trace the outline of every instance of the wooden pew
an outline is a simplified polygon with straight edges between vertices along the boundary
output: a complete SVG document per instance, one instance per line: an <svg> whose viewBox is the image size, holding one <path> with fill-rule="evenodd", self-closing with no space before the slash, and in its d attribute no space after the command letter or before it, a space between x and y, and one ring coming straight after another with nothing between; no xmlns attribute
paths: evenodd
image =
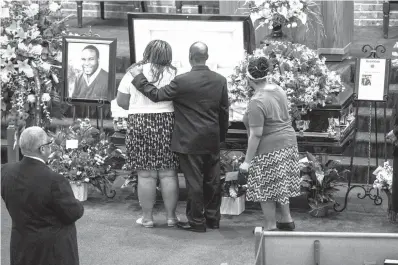
<svg viewBox="0 0 398 265"><path fill-rule="evenodd" d="M256 265L308 265L312 264L333 265L339 264L344 265L383 265L385 259L398 259L398 234L392 233L364 233L342 232L291 232L263 231L261 227L255 228L255 249Z"/></svg>
<svg viewBox="0 0 398 265"><path fill-rule="evenodd" d="M383 3L383 28L384 38L388 38L388 32L390 15L390 11L397 10L398 10L398 1L387 1Z"/></svg>

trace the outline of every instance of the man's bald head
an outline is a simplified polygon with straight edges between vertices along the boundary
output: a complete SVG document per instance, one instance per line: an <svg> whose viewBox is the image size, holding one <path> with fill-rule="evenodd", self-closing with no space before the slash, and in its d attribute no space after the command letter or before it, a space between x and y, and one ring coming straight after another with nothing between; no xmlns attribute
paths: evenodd
<svg viewBox="0 0 398 265"><path fill-rule="evenodd" d="M202 42L196 42L192 44L189 51L189 58L192 64L193 63L200 64L204 64L208 58L208 48L206 44Z"/></svg>

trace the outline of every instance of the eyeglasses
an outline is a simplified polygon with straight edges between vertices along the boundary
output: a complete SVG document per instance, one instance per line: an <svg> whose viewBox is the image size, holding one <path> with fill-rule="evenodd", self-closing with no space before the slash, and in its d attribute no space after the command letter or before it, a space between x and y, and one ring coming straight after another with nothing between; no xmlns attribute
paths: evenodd
<svg viewBox="0 0 398 265"><path fill-rule="evenodd" d="M38 147L39 149L44 146L47 146L53 143L53 139L52 139L47 143L43 144Z"/></svg>

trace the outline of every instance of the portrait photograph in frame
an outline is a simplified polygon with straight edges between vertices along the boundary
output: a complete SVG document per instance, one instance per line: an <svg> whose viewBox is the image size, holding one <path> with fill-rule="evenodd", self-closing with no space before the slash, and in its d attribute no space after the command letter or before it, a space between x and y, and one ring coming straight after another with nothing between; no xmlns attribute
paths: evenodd
<svg viewBox="0 0 398 265"><path fill-rule="evenodd" d="M63 99L71 103L75 103L110 104L110 101L115 98L116 91L115 84L115 63L117 42L116 38L85 37L77 36L67 36L63 38L63 68L64 84L62 93Z"/></svg>

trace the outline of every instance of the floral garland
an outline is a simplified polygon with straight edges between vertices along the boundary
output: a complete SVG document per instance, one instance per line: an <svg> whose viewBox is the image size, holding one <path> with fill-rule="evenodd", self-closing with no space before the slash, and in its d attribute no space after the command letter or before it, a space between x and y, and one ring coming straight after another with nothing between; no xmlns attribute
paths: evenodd
<svg viewBox="0 0 398 265"><path fill-rule="evenodd" d="M61 101L58 92L58 88L62 65L62 37L68 34L65 22L69 16L62 19L61 6L54 1L32 3L27 1L2 1L1 35L0 39L1 71L0 77L2 82L1 105L3 116L7 117L9 123L13 123L20 129L34 124L43 127L50 125L52 116L61 118L66 106Z"/></svg>
<svg viewBox="0 0 398 265"><path fill-rule="evenodd" d="M289 28L296 28L300 23L308 27L307 21L315 22L322 26L321 16L317 6L316 2L307 0L256 0L254 1L246 1L246 4L249 4L250 16L253 22L253 23L258 20L260 21L258 28L268 24L270 29L277 26L286 26Z"/></svg>
<svg viewBox="0 0 398 265"><path fill-rule="evenodd" d="M293 120L299 120L302 114L319 106L324 106L335 99L338 94L344 90L340 77L337 73L328 69L325 63L325 58L320 59L317 52L301 44L296 44L289 42L270 41L268 45L257 49L250 55L246 54L241 62L234 68L235 72L228 77L228 86L231 104L238 102L248 102L253 94L253 90L248 86L247 79L247 66L251 60L261 57L266 57L270 63L270 72L268 75L268 80L280 86L286 91L288 99L289 110Z"/></svg>

